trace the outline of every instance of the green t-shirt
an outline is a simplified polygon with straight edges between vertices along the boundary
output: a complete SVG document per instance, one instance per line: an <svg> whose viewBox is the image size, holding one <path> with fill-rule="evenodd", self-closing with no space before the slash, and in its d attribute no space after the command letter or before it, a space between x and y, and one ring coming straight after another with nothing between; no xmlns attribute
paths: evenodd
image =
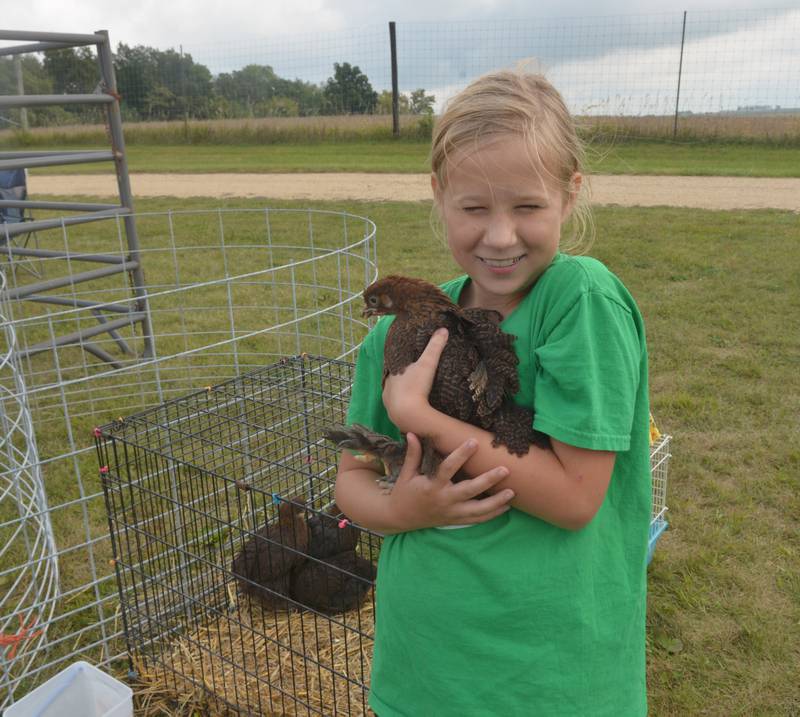
<svg viewBox="0 0 800 717"><path fill-rule="evenodd" d="M643 322L635 303L623 284L597 260L560 254L501 326L516 337L521 388L514 400L535 409L534 427L563 442L588 449L617 451L617 458L606 498L593 520L580 531L565 530L514 509L488 522L467 528L418 530L385 537L379 558L376 599L376 635L369 704L379 717L583 715L623 717L646 714L645 653L646 558L651 502L649 457L647 359ZM397 436L381 402L383 346L390 319L383 319L367 337L359 353L348 420ZM456 302L468 276L444 284L444 289Z"/></svg>

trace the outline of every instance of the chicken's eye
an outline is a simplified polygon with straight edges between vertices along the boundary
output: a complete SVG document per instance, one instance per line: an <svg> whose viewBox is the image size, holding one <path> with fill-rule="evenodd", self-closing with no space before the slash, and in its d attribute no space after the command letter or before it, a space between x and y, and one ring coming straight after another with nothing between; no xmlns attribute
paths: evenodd
<svg viewBox="0 0 800 717"><path fill-rule="evenodd" d="M368 297L367 302L370 306L377 306L378 304L378 298L376 295L372 295Z"/></svg>

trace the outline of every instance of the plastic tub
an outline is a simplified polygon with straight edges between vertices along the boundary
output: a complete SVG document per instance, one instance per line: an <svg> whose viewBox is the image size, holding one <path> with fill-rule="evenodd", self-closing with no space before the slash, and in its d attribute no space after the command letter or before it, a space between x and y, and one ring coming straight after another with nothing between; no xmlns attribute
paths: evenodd
<svg viewBox="0 0 800 717"><path fill-rule="evenodd" d="M85 661L78 661L61 671L17 702L5 710L4 717L133 717L132 693L131 688Z"/></svg>

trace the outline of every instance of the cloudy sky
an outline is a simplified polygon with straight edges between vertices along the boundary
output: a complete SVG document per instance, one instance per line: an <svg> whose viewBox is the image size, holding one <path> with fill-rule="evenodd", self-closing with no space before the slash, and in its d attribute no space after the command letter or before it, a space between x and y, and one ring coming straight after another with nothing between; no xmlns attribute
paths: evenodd
<svg viewBox="0 0 800 717"><path fill-rule="evenodd" d="M401 2L350 0L306 0L302 2L275 0L141 0L135 2L114 2L107 0L74 0L65 6L63 0L6 0L0 24L4 29L86 32L101 29L109 30L112 41L165 47L182 43L208 43L281 37L296 34L337 31L369 25L386 23L391 20L402 22L503 20L641 14L673 12L676 4L670 0L575 0L567 5L521 0L409 0ZM739 2L728 0L685 0L677 4L680 10L696 11L776 9L798 7L798 3L782 0Z"/></svg>
<svg viewBox="0 0 800 717"><path fill-rule="evenodd" d="M134 3L103 0L73 0L67 13L62 0L6 0L0 24L5 29L84 33L107 28L114 47L119 43L181 49L216 73L237 69L251 63L271 65L280 76L324 83L335 61L358 64L378 90L390 87L387 22L397 20L399 68L401 91L422 87L437 96L437 104L472 77L495 67L512 66L525 59L544 70L568 98L572 107L582 112L668 113L674 107L682 29L682 10L688 11L681 93L683 110L714 111L747 105L800 106L800 0L764 3L723 0L687 0L675 11L670 0L578 0L566 6L525 0L407 0L401 3L357 0L226 0L140 0Z"/></svg>

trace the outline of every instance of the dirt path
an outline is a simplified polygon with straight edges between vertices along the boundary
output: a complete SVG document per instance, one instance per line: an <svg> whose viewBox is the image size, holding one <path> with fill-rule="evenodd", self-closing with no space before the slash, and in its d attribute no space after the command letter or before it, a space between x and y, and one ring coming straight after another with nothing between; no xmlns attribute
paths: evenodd
<svg viewBox="0 0 800 717"><path fill-rule="evenodd" d="M430 199L429 176L416 174L314 173L310 174L135 174L130 177L135 197L259 197L278 199L396 201L416 201ZM592 178L593 200L595 204L616 204L624 206L656 206L661 205L728 210L770 208L800 212L800 178L690 177L619 175L597 175ZM85 175L35 176L29 178L30 195L60 194L66 195L113 196L116 192L114 178L109 176Z"/></svg>

